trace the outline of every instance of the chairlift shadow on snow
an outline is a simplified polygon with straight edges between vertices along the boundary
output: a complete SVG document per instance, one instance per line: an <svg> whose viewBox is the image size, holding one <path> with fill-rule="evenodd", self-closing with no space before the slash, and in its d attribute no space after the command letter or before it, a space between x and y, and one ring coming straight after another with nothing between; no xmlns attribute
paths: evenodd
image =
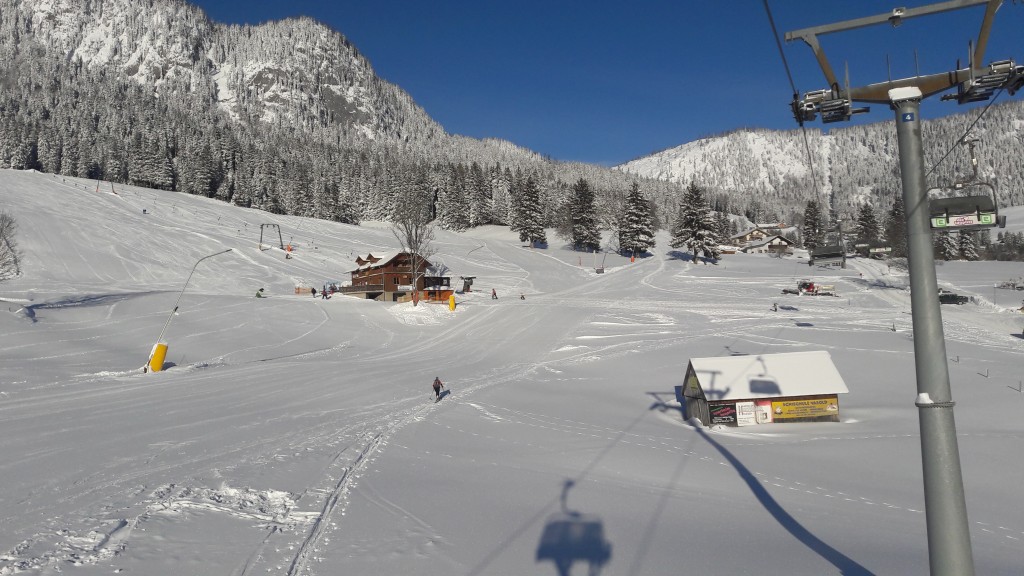
<svg viewBox="0 0 1024 576"><path fill-rule="evenodd" d="M707 400L717 400L725 397L730 392L731 388L719 389L716 388L716 383L717 377L722 373L719 371L707 371L701 371L706 372L710 375L710 378L706 379L707 385L704 389L704 394Z"/></svg>
<svg viewBox="0 0 1024 576"><path fill-rule="evenodd" d="M763 507L783 528L809 549L833 565L845 576L856 576L873 574L869 570L819 538L807 529L795 518L770 494L761 480L757 477L734 455L726 448L720 444L702 427L696 427L696 432L722 455L734 468Z"/></svg>
<svg viewBox="0 0 1024 576"><path fill-rule="evenodd" d="M751 393L775 396L782 396L781 388L775 378L767 375L760 375L749 379L748 385Z"/></svg>
<svg viewBox="0 0 1024 576"><path fill-rule="evenodd" d="M611 558L611 543L605 539L602 520L597 516L568 509L566 502L568 491L575 485L575 481L570 479L563 483L561 498L561 510L548 516L536 552L536 562L551 561L555 566L558 576L569 576L575 563L579 562L587 564L589 576L598 576L602 568Z"/></svg>
<svg viewBox="0 0 1024 576"><path fill-rule="evenodd" d="M663 413L670 411L674 411L679 412L680 416L685 417L685 408L684 410L685 401L682 395L682 386L676 386L675 392L645 392L654 399L648 410L657 410ZM674 405L669 403L664 397L670 396L677 402Z"/></svg>

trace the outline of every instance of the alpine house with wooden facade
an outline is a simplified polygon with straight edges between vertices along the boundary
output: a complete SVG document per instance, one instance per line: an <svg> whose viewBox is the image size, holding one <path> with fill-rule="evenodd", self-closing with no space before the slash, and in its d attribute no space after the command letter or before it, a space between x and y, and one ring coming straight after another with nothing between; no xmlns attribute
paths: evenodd
<svg viewBox="0 0 1024 576"><path fill-rule="evenodd" d="M409 252L400 251L382 253L378 256L371 253L356 258L357 269L351 271L351 285L342 287L342 293L369 299L388 301L404 301L418 299L437 301L446 301L452 293L450 286L450 277L438 275L434 267L427 259Z"/></svg>

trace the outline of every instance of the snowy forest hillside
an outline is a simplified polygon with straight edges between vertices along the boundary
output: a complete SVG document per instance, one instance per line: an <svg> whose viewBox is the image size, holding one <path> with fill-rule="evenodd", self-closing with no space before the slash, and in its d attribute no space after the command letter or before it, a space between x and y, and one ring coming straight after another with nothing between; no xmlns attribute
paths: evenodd
<svg viewBox="0 0 1024 576"><path fill-rule="evenodd" d="M180 0L158 0L142 3L129 0L0 0L0 166L141 185L217 198L236 205L343 222L389 219L393 195L403 188L420 187L439 194L469 198L480 217L471 224L508 223L510 187L530 175L539 182L550 213L574 181L585 176L600 192L624 191L637 178L586 164L554 162L506 141L473 139L445 133L402 89L376 77L367 59L341 34L305 17L251 26L226 26L210 21L201 10ZM644 186L648 197L667 207L679 186L653 180Z"/></svg>
<svg viewBox="0 0 1024 576"><path fill-rule="evenodd" d="M626 173L684 183L694 181L719 194L719 203L734 209L734 213L752 212L751 220L771 222L770 214L786 219L786 208L800 210L803 203L819 194L823 202L829 197L840 214L855 214L860 205L868 201L878 210L887 210L901 189L896 131L892 121L870 124L834 127L826 132L810 126L806 129L808 144L805 148L803 131L741 130L692 142L625 163L618 168ZM1016 99L994 104L971 130L970 137L978 139L979 176L997 186L1002 206L1024 206L1024 102ZM971 164L966 146L954 146L980 114L979 110L924 121L921 126L927 169L935 168L928 181L930 185L938 185L971 175ZM953 152L940 163L952 147ZM811 177L812 164L816 181Z"/></svg>
<svg viewBox="0 0 1024 576"><path fill-rule="evenodd" d="M685 185L694 180L708 189L714 208L754 220L799 223L808 199L830 196L839 214L851 217L862 202L871 201L880 213L888 209L898 188L894 132L889 123L808 132L818 182L812 181L800 131L743 130L690 143L613 169L547 158L506 141L474 139L448 133L399 87L377 77L367 56L340 33L306 17L246 26L218 24L184 0L0 0L0 166L173 190L273 212L349 223L393 218L396 199L413 187L469 219L443 219L449 229L513 223L512 197L520 195L528 178L536 183L545 220L555 226L574 184L583 177L594 191L601 223L614 223L626 193L636 181L663 227L677 210ZM1023 205L1024 109L1019 101L995 105L977 127L984 174L999 185L1003 204ZM977 112L926 122L926 160L936 162ZM966 165L962 153L952 154L935 173L947 179Z"/></svg>

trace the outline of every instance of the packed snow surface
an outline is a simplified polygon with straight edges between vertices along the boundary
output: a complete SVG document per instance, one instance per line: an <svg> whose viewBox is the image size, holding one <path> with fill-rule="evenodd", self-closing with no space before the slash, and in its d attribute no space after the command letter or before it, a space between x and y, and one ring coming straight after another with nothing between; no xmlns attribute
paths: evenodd
<svg viewBox="0 0 1024 576"><path fill-rule="evenodd" d="M23 273L0 287L0 574L258 575L495 575L558 574L558 557L571 573L650 575L709 574L929 574L909 289L901 267L853 259L847 269L810 268L804 259L737 254L704 266L669 248L665 235L651 255L635 259L573 252L554 239L548 249L525 248L506 228L487 227L460 234L437 232L434 260L449 267L459 292L454 312L445 305L373 302L337 295L326 301L294 290L349 279L356 255L398 248L386 225L353 226L264 213L192 196L26 172L0 171L0 207L18 220ZM974 561L980 575L1020 575L1024 564L1024 501L1020 497L1024 432L1024 315L1019 312L1024 292L993 287L1024 274L1021 263L961 263L937 266L940 285L972 297L967 305L942 307ZM840 397L840 422L707 428L684 418L675 395L689 358L828 350L850 391ZM781 295L803 277L836 285L838 298ZM169 348L163 372L141 371L161 331ZM450 389L436 404L430 384L438 375ZM472 292L462 293L460 276L476 276Z"/></svg>

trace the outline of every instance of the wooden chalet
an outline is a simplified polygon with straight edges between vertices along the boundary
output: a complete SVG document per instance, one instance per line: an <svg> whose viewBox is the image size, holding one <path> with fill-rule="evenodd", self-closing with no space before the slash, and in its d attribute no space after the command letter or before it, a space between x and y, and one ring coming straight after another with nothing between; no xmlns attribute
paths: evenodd
<svg viewBox="0 0 1024 576"><path fill-rule="evenodd" d="M733 244L742 245L752 242L763 240L765 238L776 234L772 230L758 227L754 227L739 234L734 235L730 239Z"/></svg>
<svg viewBox="0 0 1024 576"><path fill-rule="evenodd" d="M351 285L341 287L341 293L369 299L398 302L416 299L427 301L447 302L453 291L450 285L450 277L438 275L432 264L426 259L404 251L357 256L355 263L358 267L351 271Z"/></svg>
<svg viewBox="0 0 1024 576"><path fill-rule="evenodd" d="M781 235L771 235L760 240L751 242L742 247L741 251L745 253L754 253L761 254L765 253L782 254L786 254L791 253L793 242Z"/></svg>
<svg viewBox="0 0 1024 576"><path fill-rule="evenodd" d="M839 422L839 395L849 391L827 351L806 351L800 352L704 358L692 358L688 365L683 386L678 387L680 400L684 404L686 419L696 418L704 425L720 425L739 426L791 422Z"/></svg>

